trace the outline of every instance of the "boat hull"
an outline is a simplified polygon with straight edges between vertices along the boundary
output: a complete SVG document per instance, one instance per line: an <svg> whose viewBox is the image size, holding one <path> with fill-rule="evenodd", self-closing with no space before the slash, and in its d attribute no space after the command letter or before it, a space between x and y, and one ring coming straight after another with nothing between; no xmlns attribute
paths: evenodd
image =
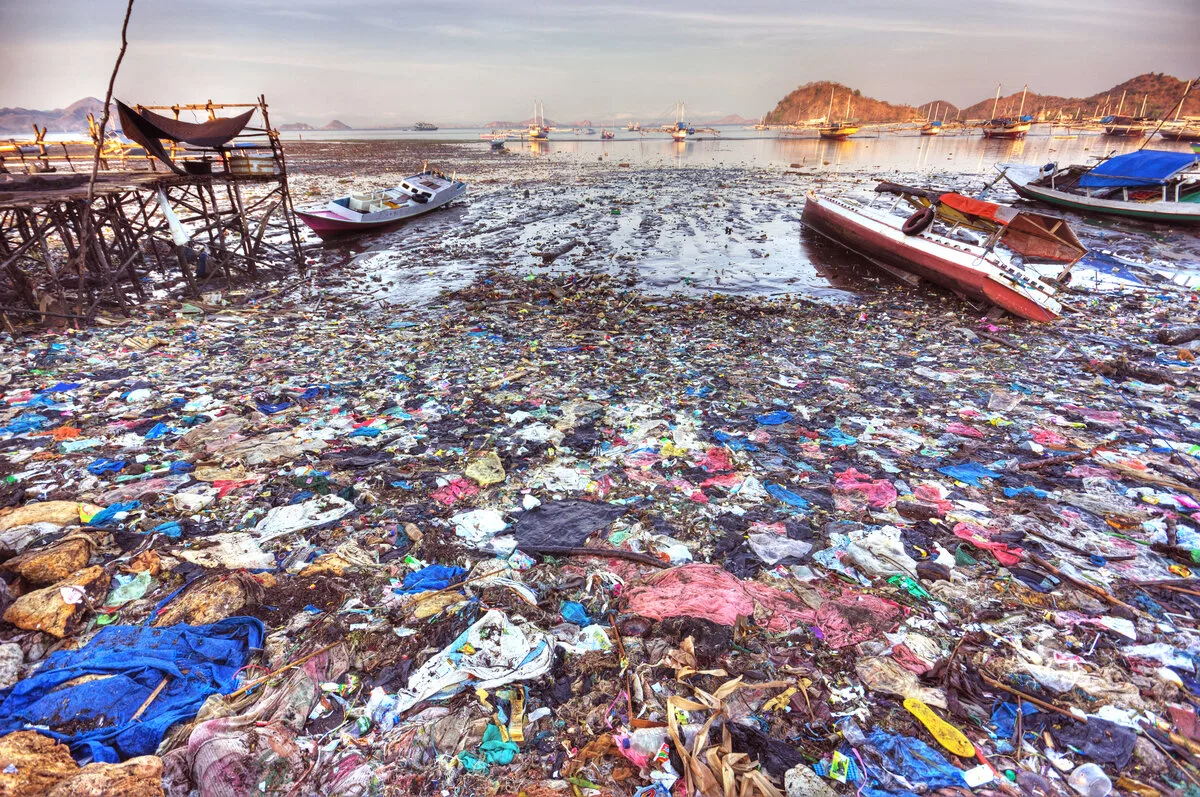
<svg viewBox="0 0 1200 797"><path fill-rule="evenodd" d="M295 214L321 238L373 231L393 226L445 206L465 192L467 186L459 184L460 188L456 191L446 191L424 204L411 208L405 208L403 212L393 214L386 218L357 220L346 218L326 209L296 210Z"/></svg>
<svg viewBox="0 0 1200 797"><path fill-rule="evenodd" d="M1051 298L1043 305L1021 292L998 282L981 268L971 268L972 261L979 262L965 247L944 246L922 236L906 236L896 227L891 227L873 219L866 219L847 206L810 193L802 213L802 223L816 232L858 254L887 271L898 269L970 298L996 305L1013 314L1034 321L1047 322L1059 317L1059 304Z"/></svg>
<svg viewBox="0 0 1200 797"><path fill-rule="evenodd" d="M1200 225L1200 203L1137 203L1102 199L1071 194L1030 184L1005 174L1006 179L1018 194L1024 198L1043 202L1087 214L1110 215L1168 224ZM1163 204L1169 207L1155 207Z"/></svg>

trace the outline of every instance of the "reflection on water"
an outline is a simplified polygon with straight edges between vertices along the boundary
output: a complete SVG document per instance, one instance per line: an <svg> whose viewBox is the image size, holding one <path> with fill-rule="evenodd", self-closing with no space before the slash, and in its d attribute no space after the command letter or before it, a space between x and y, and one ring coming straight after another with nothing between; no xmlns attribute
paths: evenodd
<svg viewBox="0 0 1200 797"><path fill-rule="evenodd" d="M792 293L829 297L848 292L911 290L884 279L845 249L802 232L799 216L808 190L868 199L877 180L950 188L1006 203L1020 201L1002 180L996 185L995 163L1084 163L1107 154L1135 149L1141 142L1083 134L1070 137L1032 136L1023 141L988 140L976 135L861 134L844 141L781 137L734 129L720 136L697 135L679 143L664 134L637 135L622 130L614 140L552 133L549 141L508 140L504 151L490 152L487 142L461 136L457 144L439 144L438 166L463 175L471 189L448 211L417 218L391 231L357 238L343 253L378 279L385 301L410 302L430 299L442 288L460 285L493 267L529 273L598 270L629 279L646 291L663 293L773 295ZM1067 216L1085 245L1137 260L1182 267L1200 260L1200 241L1191 233L1137 223ZM582 243L548 266L532 253L552 250L574 239ZM414 139L403 143L406 158L428 151L428 146ZM368 187L389 178L379 172L358 178ZM388 152L386 163L395 163L392 146L380 140L372 147Z"/></svg>

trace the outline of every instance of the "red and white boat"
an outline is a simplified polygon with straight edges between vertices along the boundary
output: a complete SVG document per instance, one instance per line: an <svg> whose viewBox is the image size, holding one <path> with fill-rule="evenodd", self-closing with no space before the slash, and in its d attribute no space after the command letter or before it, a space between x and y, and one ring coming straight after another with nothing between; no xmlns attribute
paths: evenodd
<svg viewBox="0 0 1200 797"><path fill-rule="evenodd" d="M877 209L849 200L808 193L801 222L818 233L866 258L870 262L911 285L923 278L966 297L997 306L1017 316L1036 321L1054 321L1062 312L1055 283L1064 280L1074 263L1088 252L1062 219L994 204L949 192L935 192L883 183L875 191L897 194L917 209L911 216L895 215L891 208Z"/></svg>
<svg viewBox="0 0 1200 797"><path fill-rule="evenodd" d="M443 206L465 193L467 185L435 171L427 170L405 179L399 186L370 193L354 193L332 200L323 208L297 210L296 214L315 232L322 237L381 228L428 212Z"/></svg>

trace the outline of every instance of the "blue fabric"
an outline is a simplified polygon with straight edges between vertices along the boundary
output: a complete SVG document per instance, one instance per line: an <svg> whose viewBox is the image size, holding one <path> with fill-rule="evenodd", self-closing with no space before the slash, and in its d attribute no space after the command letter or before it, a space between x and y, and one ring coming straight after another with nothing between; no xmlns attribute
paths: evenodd
<svg viewBox="0 0 1200 797"><path fill-rule="evenodd" d="M261 646L265 632L263 624L253 617L232 617L207 626L178 625L164 628L137 626L106 626L83 649L51 653L39 669L7 690L0 690L0 735L23 729L28 724L49 727L39 732L68 744L77 760L89 755L95 761L113 763L136 756L153 754L170 725L193 718L209 694L232 692L236 685L236 673ZM168 684L135 723L130 720L164 677ZM98 674L99 679L67 686L73 680ZM54 730L69 723L74 728L68 734Z"/></svg>
<svg viewBox="0 0 1200 797"><path fill-rule="evenodd" d="M290 402L285 402L276 403L260 402L256 403L259 411L266 415L272 415L280 412L292 406Z"/></svg>
<svg viewBox="0 0 1200 797"><path fill-rule="evenodd" d="M375 437L381 434L382 430L378 427L370 426L364 426L352 431L347 437Z"/></svg>
<svg viewBox="0 0 1200 797"><path fill-rule="evenodd" d="M1145 149L1114 157L1099 164L1080 178L1079 185L1085 188L1112 187L1132 187L1164 184L1171 176L1197 162L1197 154Z"/></svg>
<svg viewBox="0 0 1200 797"><path fill-rule="evenodd" d="M85 468L94 475L101 475L107 472L118 472L124 469L126 462L102 457L94 461Z"/></svg>
<svg viewBox="0 0 1200 797"><path fill-rule="evenodd" d="M985 467L977 463L969 462L964 464L947 466L938 469L938 472L951 477L958 481L966 483L976 487L981 487L980 478L998 478L1004 475Z"/></svg>
<svg viewBox="0 0 1200 797"><path fill-rule="evenodd" d="M127 512L132 511L141 507L141 502L137 500L132 501L117 503L103 509L93 515L91 519L87 521L87 525L92 526L101 526L107 523L113 519L115 515L121 512Z"/></svg>
<svg viewBox="0 0 1200 797"><path fill-rule="evenodd" d="M780 425L788 422L792 420L794 416L789 412L780 410L769 413L755 416L755 420L760 424L765 425Z"/></svg>
<svg viewBox="0 0 1200 797"><path fill-rule="evenodd" d="M788 505L800 508L807 508L811 505L805 498L777 484L767 484L765 487L766 492L778 500Z"/></svg>
<svg viewBox="0 0 1200 797"><path fill-rule="evenodd" d="M568 601L562 604L561 614L564 620L570 623L581 626L587 626L593 624L585 608L581 603Z"/></svg>
<svg viewBox="0 0 1200 797"><path fill-rule="evenodd" d="M53 394L63 392L68 392L76 389L81 386L80 383L70 383L60 382L55 385L42 391L43 394Z"/></svg>
<svg viewBox="0 0 1200 797"><path fill-rule="evenodd" d="M998 738L1007 740L1011 738L1015 730L1015 726L1018 710L1017 704L1010 702L1002 702L995 707L990 718L991 724L996 727L996 734ZM1038 708L1027 702L1022 702L1020 712L1023 717L1028 717L1038 713ZM1029 723L1024 723L1025 727L1029 730Z"/></svg>
<svg viewBox="0 0 1200 797"><path fill-rule="evenodd" d="M150 530L150 533L161 533L171 539L179 539L182 535L182 529L180 523L176 521L169 521L162 523Z"/></svg>
<svg viewBox="0 0 1200 797"><path fill-rule="evenodd" d="M948 787L967 788L960 770L948 762L943 755L918 738L892 734L880 729L873 729L868 736L868 743L872 750L885 760L888 771L901 775L911 784L924 783L929 790Z"/></svg>
<svg viewBox="0 0 1200 797"><path fill-rule="evenodd" d="M714 439L718 442L734 451L757 451L758 447L744 438L734 436L719 430L715 430L713 434Z"/></svg>
<svg viewBox="0 0 1200 797"><path fill-rule="evenodd" d="M401 587L393 590L400 594L414 594L426 591L437 590L446 588L466 574L467 570L455 566L429 565L423 569L407 574Z"/></svg>
<svg viewBox="0 0 1200 797"><path fill-rule="evenodd" d="M822 432L822 436L828 440L830 445L837 446L855 445L858 441L857 438L847 435L838 427L832 427Z"/></svg>
<svg viewBox="0 0 1200 797"><path fill-rule="evenodd" d="M170 427L166 424L159 422L147 432L144 437L148 440L155 440L163 437L170 432Z"/></svg>
<svg viewBox="0 0 1200 797"><path fill-rule="evenodd" d="M1110 255L1100 252L1089 252L1077 263L1076 268L1084 267L1090 268L1100 273L1118 278L1139 285L1144 284L1140 277L1128 267L1126 263Z"/></svg>
<svg viewBox="0 0 1200 797"><path fill-rule="evenodd" d="M31 431L39 430L47 426L51 422L47 418L41 415L33 413L27 413L21 415L9 422L6 426L0 427L0 433L7 433L20 434Z"/></svg>
<svg viewBox="0 0 1200 797"><path fill-rule="evenodd" d="M1029 495L1041 499L1049 498L1049 494L1047 491L1028 486L1024 486L1019 488L1005 487L1003 491L1005 496L1011 498L1023 495Z"/></svg>

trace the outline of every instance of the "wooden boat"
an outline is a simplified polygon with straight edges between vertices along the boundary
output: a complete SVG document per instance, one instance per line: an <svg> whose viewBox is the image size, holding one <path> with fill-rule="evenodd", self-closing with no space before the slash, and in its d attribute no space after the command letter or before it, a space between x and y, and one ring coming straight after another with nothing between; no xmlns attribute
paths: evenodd
<svg viewBox="0 0 1200 797"><path fill-rule="evenodd" d="M1017 117L997 116L1001 87L999 83L994 104L992 118L983 124L981 128L985 139L1019 140L1025 138L1032 126L1032 117L1023 115L1023 108L1027 91L1027 84L1023 90L1021 102Z"/></svg>
<svg viewBox="0 0 1200 797"><path fill-rule="evenodd" d="M917 210L906 219L887 209L870 208L854 201L809 193L802 214L803 225L860 255L878 267L912 285L923 278L966 297L997 306L1020 317L1036 321L1051 321L1062 313L1054 282L1063 280L1073 266L1087 251L1063 220L981 201L950 192L927 191L882 182L875 191L896 194Z"/></svg>
<svg viewBox="0 0 1200 797"><path fill-rule="evenodd" d="M1031 129L1032 121L1031 117L1014 118L996 118L988 121L981 127L984 137L990 139L1015 140L1023 139Z"/></svg>
<svg viewBox="0 0 1200 797"><path fill-rule="evenodd" d="M940 134L942 130L942 121L931 121L922 126L920 130L920 134L926 136L935 136Z"/></svg>
<svg viewBox="0 0 1200 797"><path fill-rule="evenodd" d="M531 142L536 141L548 141L550 129L545 123L544 116L544 105L540 106L538 102L534 101L534 115L526 131L525 135Z"/></svg>
<svg viewBox="0 0 1200 797"><path fill-rule="evenodd" d="M1159 131L1159 135L1166 140L1185 142L1200 142L1200 121L1189 121L1184 122L1164 123Z"/></svg>
<svg viewBox="0 0 1200 797"><path fill-rule="evenodd" d="M423 214L443 206L466 192L466 185L435 171L427 170L405 179L399 186L371 193L353 193L330 201L325 207L296 211L297 216L321 237L376 229Z"/></svg>
<svg viewBox="0 0 1200 797"><path fill-rule="evenodd" d="M1151 120L1138 117L1122 116L1108 116L1101 119L1101 123L1104 127L1104 135L1114 137L1129 137L1140 138L1144 137L1149 133L1153 123Z"/></svg>
<svg viewBox="0 0 1200 797"><path fill-rule="evenodd" d="M818 129L819 137L823 139L832 140L845 140L860 130L859 126L843 122L834 122L831 124Z"/></svg>
<svg viewBox="0 0 1200 797"><path fill-rule="evenodd" d="M860 127L849 122L851 96L848 92L844 121L829 121L831 116L835 89L831 88L831 94L830 105L825 118L825 124L818 128L819 137L828 140L845 140L859 131Z"/></svg>
<svg viewBox="0 0 1200 797"><path fill-rule="evenodd" d="M1085 213L1121 216L1162 223L1179 224L1200 224L1200 158L1194 153L1143 149L1111 158L1091 167L1075 165L1060 169L1055 163L1039 168L1017 164L998 164L1005 178L1021 196Z"/></svg>

